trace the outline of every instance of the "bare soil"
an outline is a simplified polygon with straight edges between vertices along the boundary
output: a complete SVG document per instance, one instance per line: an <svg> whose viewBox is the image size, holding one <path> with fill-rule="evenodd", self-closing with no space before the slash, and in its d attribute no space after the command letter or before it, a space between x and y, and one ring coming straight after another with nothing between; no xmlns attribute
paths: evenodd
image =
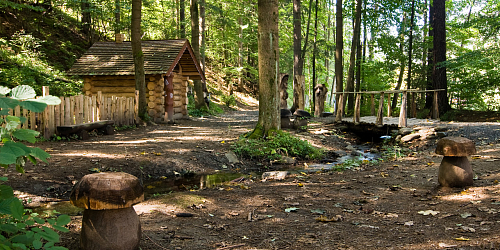
<svg viewBox="0 0 500 250"><path fill-rule="evenodd" d="M196 118L180 121L176 124L141 127L131 130L117 131L115 135L95 136L86 141L75 140L71 141L44 142L37 145L51 154L50 164L28 165L24 175L18 174L11 168L3 172L19 196L26 200L28 207L49 206L68 199L73 184L83 176L96 171L124 171L139 177L144 183L148 193L146 201L134 206L141 220L143 234L140 249L424 249L500 249L499 231L500 227L500 172L498 168L500 145L497 139L479 142L500 126L490 123L488 128L480 131L476 141L478 154L470 158L476 178L473 187L463 189L439 188L436 176L442 157L433 153L437 139L413 142L404 146L408 151L396 158L373 165L366 163L345 171L307 171L307 167L319 162L301 161L291 165L283 165L262 161L243 160L231 165L224 154L230 151L230 145L239 135L252 129L258 114L255 108L228 112L220 117ZM307 132L292 132L314 144L330 151L346 150L347 146L356 143L356 136L338 131L335 125L313 122ZM186 182L187 177L215 173L244 173L244 178L200 189L201 183L195 178L193 183ZM62 235L63 246L77 250L81 223L81 213L75 212L70 226L71 232ZM263 182L257 172L290 169L290 174L283 180ZM163 194L155 186L160 181L169 186L171 193ZM187 214L193 217L180 217L180 213Z"/></svg>

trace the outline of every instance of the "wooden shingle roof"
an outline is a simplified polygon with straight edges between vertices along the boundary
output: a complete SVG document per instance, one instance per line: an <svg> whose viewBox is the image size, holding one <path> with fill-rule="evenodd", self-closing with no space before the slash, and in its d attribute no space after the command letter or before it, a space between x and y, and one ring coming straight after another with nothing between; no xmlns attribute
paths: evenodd
<svg viewBox="0 0 500 250"><path fill-rule="evenodd" d="M189 75L190 79L202 79L201 68L192 50L188 40L184 39L168 40L141 41L142 49L144 56L144 64L145 74L170 74L178 63L181 65L183 75ZM115 43L117 42L95 42L92 46L81 58L79 58L68 72L68 75L134 75L134 63L131 45L131 42Z"/></svg>

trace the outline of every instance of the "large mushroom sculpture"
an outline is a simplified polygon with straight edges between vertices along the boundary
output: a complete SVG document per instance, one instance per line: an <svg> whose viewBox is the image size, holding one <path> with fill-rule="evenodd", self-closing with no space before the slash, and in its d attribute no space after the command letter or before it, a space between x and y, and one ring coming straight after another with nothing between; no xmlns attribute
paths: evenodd
<svg viewBox="0 0 500 250"><path fill-rule="evenodd" d="M86 175L75 185L71 193L70 198L71 203L78 207L84 208L80 241L81 250L134 250L139 249L139 244L141 236L141 229L139 217L132 206L144 200L143 186L135 176L121 172L107 172Z"/></svg>
<svg viewBox="0 0 500 250"><path fill-rule="evenodd" d="M463 137L444 137L438 141L435 153L444 156L439 168L438 181L441 186L446 187L460 187L471 186L473 183L473 173L471 165L467 157L476 153L475 143L471 140Z"/></svg>

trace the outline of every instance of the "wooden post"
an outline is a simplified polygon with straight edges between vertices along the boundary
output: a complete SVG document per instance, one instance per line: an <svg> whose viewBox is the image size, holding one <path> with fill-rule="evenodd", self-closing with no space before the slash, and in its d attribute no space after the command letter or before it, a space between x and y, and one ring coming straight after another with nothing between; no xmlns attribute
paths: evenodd
<svg viewBox="0 0 500 250"><path fill-rule="evenodd" d="M51 134L50 136L49 121L49 108L46 108L43 113L42 120L42 132L45 139L50 139ZM42 96L46 96L49 95L49 87L47 86L43 86L42 89Z"/></svg>
<svg viewBox="0 0 500 250"><path fill-rule="evenodd" d="M361 93L357 93L356 95L355 108L353 119L353 121L355 124L359 124L360 120L360 105Z"/></svg>
<svg viewBox="0 0 500 250"><path fill-rule="evenodd" d="M338 100L336 100L337 104L337 111L335 121L337 123L342 122L343 111L343 107L342 103L343 103L344 94L340 94Z"/></svg>
<svg viewBox="0 0 500 250"><path fill-rule="evenodd" d="M391 94L389 93L387 98L388 102L387 115L387 117L392 117L392 113L391 100ZM397 95L397 93L394 93L394 95Z"/></svg>
<svg viewBox="0 0 500 250"><path fill-rule="evenodd" d="M66 104L65 101L65 97L60 97L61 102L60 107L60 125L57 126L61 126L66 124L64 124L65 120L66 107L65 104Z"/></svg>
<svg viewBox="0 0 500 250"><path fill-rule="evenodd" d="M375 100L374 95L376 95L372 93L371 96L371 116L375 116Z"/></svg>
<svg viewBox="0 0 500 250"><path fill-rule="evenodd" d="M35 112L31 112L30 110L29 115L30 122L29 127L29 128L33 130L40 131L38 127L37 129L36 120L36 116Z"/></svg>
<svg viewBox="0 0 500 250"><path fill-rule="evenodd" d="M432 117L433 119L437 119L439 118L439 114L438 99L438 95L437 91L434 91L433 98L433 106Z"/></svg>
<svg viewBox="0 0 500 250"><path fill-rule="evenodd" d="M24 119L25 117L25 122L23 123L23 127L24 129L28 129L28 123L29 113L27 109L24 109L22 110L23 114Z"/></svg>
<svg viewBox="0 0 500 250"><path fill-rule="evenodd" d="M385 93L383 92L380 93L379 105L378 112L377 111L376 125L378 126L382 126L383 124L383 113L384 99Z"/></svg>
<svg viewBox="0 0 500 250"><path fill-rule="evenodd" d="M100 91L98 91L97 96L97 119L98 121L105 120L103 117L104 110L103 105L103 99L102 92Z"/></svg>
<svg viewBox="0 0 500 250"><path fill-rule="evenodd" d="M407 127L407 117L406 113L407 107L407 92L405 91L403 91L402 101L400 110L399 121L399 127Z"/></svg>
<svg viewBox="0 0 500 250"><path fill-rule="evenodd" d="M55 105L54 108L54 125L56 126L60 126L61 124L60 118L61 110L60 111L61 105Z"/></svg>
<svg viewBox="0 0 500 250"><path fill-rule="evenodd" d="M75 101L75 96L71 96L70 99L70 106L69 119L69 123L66 125L71 125L76 124L75 109L76 102Z"/></svg>

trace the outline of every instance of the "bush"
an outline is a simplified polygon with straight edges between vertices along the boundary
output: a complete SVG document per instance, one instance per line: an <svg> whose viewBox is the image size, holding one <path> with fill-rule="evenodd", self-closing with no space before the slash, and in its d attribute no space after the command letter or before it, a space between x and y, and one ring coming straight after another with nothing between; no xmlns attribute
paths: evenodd
<svg viewBox="0 0 500 250"><path fill-rule="evenodd" d="M221 97L221 101L228 107L230 107L236 105L236 100L234 96L235 95L222 95Z"/></svg>
<svg viewBox="0 0 500 250"><path fill-rule="evenodd" d="M190 95L188 97L188 114L191 116L196 117L200 117L212 115L216 116L225 112L216 104L212 102L210 102L209 109L203 107L200 109L196 109L195 107L195 103L194 96Z"/></svg>
<svg viewBox="0 0 500 250"><path fill-rule="evenodd" d="M251 139L241 138L235 143L231 147L234 152L240 156L246 158L250 158L274 160L280 159L283 156L296 157L300 159L317 159L323 156L324 153L322 149L313 147L309 142L302 140L282 131L278 131L275 135L266 139Z"/></svg>
<svg viewBox="0 0 500 250"><path fill-rule="evenodd" d="M29 147L19 141L35 142L39 132L28 129L16 128L27 118L14 116L8 114L9 110L20 106L33 112L42 112L48 104L56 105L60 103L60 99L53 96L48 96L37 99L33 99L36 95L34 88L24 85L16 87L12 90L6 87L0 86L0 116L6 116L0 119L0 161L0 167L7 168L11 165L15 165L17 171L24 174L24 167L27 160L31 161L33 164L37 164L37 159L47 162L46 159L51 156L41 149L36 147ZM64 226L70 222L70 217L66 215L61 215L57 219L53 218L42 219L38 214L33 213L28 215L21 202L14 194L12 188L2 184L0 187L0 249L42 249L60 250L66 248L54 246L55 243L59 242L59 236L53 229L63 232L69 232ZM1 177L0 182L6 182L7 178ZM10 93L10 97L6 96Z"/></svg>

